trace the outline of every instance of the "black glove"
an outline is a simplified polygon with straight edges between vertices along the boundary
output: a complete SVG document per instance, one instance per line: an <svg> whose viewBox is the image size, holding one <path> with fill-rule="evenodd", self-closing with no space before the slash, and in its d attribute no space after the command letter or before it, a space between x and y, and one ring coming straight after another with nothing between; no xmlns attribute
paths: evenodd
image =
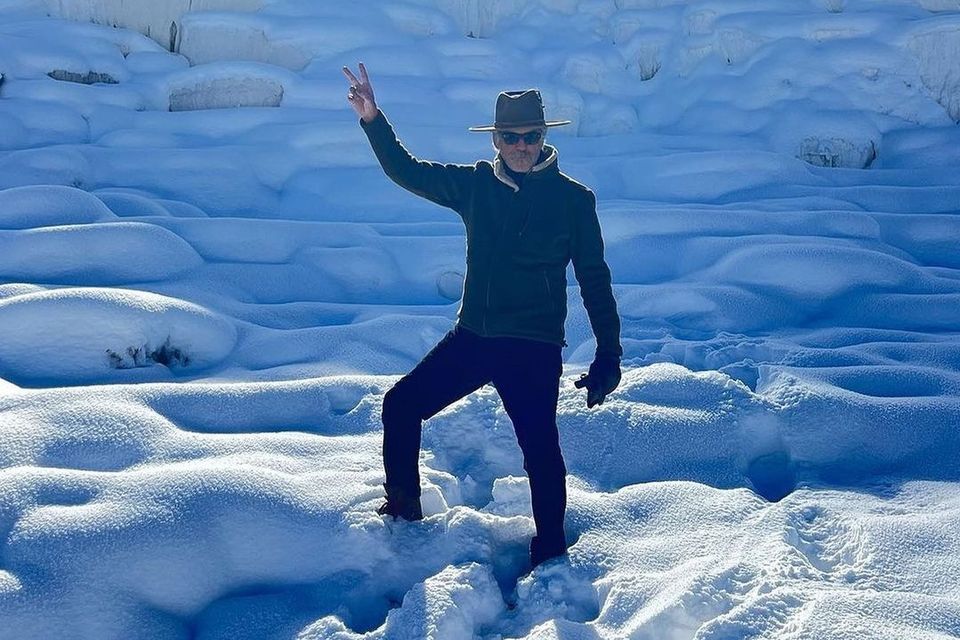
<svg viewBox="0 0 960 640"><path fill-rule="evenodd" d="M606 355L597 355L589 369L589 373L583 375L574 383L577 388L587 387L587 408L602 404L606 396L618 386L621 379L620 362L619 357Z"/></svg>

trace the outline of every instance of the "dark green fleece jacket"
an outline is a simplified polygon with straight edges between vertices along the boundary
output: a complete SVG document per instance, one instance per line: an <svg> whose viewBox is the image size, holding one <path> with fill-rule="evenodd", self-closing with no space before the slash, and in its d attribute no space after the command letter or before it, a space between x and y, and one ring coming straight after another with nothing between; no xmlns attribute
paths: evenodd
<svg viewBox="0 0 960 640"><path fill-rule="evenodd" d="M360 122L385 173L401 187L458 213L466 225L466 279L457 323L483 336L509 336L538 340L563 345L566 310L566 266L572 261L586 311L598 344L597 355L621 357L620 323L608 268L603 255L603 245L593 191L558 171L556 148L544 145L545 156L525 178L521 189L510 179L499 156L493 163L481 159L473 165L443 164L416 159L401 145L387 119L380 112L373 122Z"/></svg>

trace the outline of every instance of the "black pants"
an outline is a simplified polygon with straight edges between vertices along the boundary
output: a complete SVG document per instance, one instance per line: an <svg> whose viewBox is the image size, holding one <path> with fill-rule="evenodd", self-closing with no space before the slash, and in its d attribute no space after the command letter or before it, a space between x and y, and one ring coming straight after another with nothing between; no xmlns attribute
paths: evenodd
<svg viewBox="0 0 960 640"><path fill-rule="evenodd" d="M533 340L503 337L485 338L458 325L445 336L410 373L398 381L385 395L382 412L384 429L383 454L388 494L394 487L404 495L420 496L418 464L422 421L431 417L453 402L492 382L514 427L530 483L533 512L540 546L558 550L564 548L563 522L566 503L566 470L560 449L556 416L562 362L560 346Z"/></svg>

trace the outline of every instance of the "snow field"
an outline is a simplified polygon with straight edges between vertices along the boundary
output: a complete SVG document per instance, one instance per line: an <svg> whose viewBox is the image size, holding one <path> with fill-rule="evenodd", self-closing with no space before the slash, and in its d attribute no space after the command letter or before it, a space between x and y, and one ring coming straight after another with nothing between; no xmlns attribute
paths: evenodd
<svg viewBox="0 0 960 640"><path fill-rule="evenodd" d="M960 283L955 237L958 202L957 1L797 0L762 6L752 2L437 0L341 5L283 0L163 2L0 2L0 493L0 637L301 638L724 638L946 638L960 635L956 557ZM569 558L523 576L532 524L528 484L509 420L490 386L454 404L426 424L423 435L424 523L387 522L373 514L381 496L379 404L386 389L450 329L463 283L463 237L458 218L401 192L383 177L345 101L340 65L368 65L381 102L409 149L425 158L466 163L491 156L490 138L465 131L492 118L492 97L501 89L540 85L551 117L575 122L552 132L564 171L595 188L623 324L625 379L599 410L587 412L572 380L593 357L594 344L572 275L559 422L570 474Z"/></svg>
<svg viewBox="0 0 960 640"><path fill-rule="evenodd" d="M686 421L699 423L700 448L650 433L643 440L664 445L663 458L700 451L706 464L686 482L621 483L605 494L587 487L631 475L636 459L608 456L601 465L573 462L568 535L573 543L569 564L550 565L517 582L531 525L523 481L504 476L503 460L520 463L501 408L486 391L456 404L426 425L424 456L427 488L439 487L452 503L419 526L393 522L390 533L369 506L379 494L377 403L391 380L374 377L240 385L148 385L13 392L4 396L0 418L4 426L3 524L9 534L3 569L8 578L0 606L20 631L37 637L58 632L58 617L43 613L68 606L86 637L147 632L179 638L188 619L204 638L237 637L405 637L418 628L423 637L442 638L498 631L508 637L540 637L537 631L560 623L601 638L639 633L653 637L683 628L720 638L734 628L756 633L836 633L829 616L805 616L824 596L869 610L884 593L903 588L928 598L896 603L915 631L956 631L937 611L957 610L951 583L955 562L939 564L934 575L917 553L951 554L949 539L937 534L956 526L955 497L941 483L897 480L864 489L860 496L825 488L800 488L778 503L767 503L749 490L706 487L715 442L727 441L730 425L709 416L732 411L746 423L751 412L778 410L728 378L665 366L645 368L642 379L630 379L591 424L560 423L565 448L577 451L572 439L637 405L668 409L699 385L702 409L688 408ZM454 506L467 477L482 484L496 477L487 505ZM639 440L627 429L601 434L614 450ZM95 602L113 602L118 615L103 621ZM479 450L456 459L454 442L470 443ZM809 410L830 416L807 386ZM677 427L662 421L646 430L671 432ZM564 407L574 400L569 382L561 392ZM870 438L860 448L882 448L882 439ZM281 417L275 411L278 402L291 409Z"/></svg>
<svg viewBox="0 0 960 640"><path fill-rule="evenodd" d="M275 368L280 376L291 374L285 366L305 361L302 343L284 344L298 328L335 334L351 341L373 340L391 353L389 332L411 333L401 323L406 314L435 317L438 323L415 341L425 349L443 333L442 318L452 318L462 285L462 230L449 216L439 215L436 222L298 222L207 218L198 207L153 197L143 190L103 189L92 195L72 188L31 186L0 191L10 229L0 232L0 244L6 243L0 270L10 279L50 286L79 287L132 286L183 301L191 300L229 319L243 337L234 353L238 363L256 369ZM628 357L651 363L665 359L698 369L711 365L754 385L759 365L797 349L724 346L708 364L701 356L675 350L676 342L647 340L655 326L670 327L677 337L713 330L766 331L785 326L849 326L904 329L920 333L951 328L960 292L951 244L941 234L954 223L951 217L825 211L796 214L759 210L733 211L708 207L646 207L622 201L600 207L607 238L607 256L615 274ZM589 359L589 329L570 273L568 341L575 361ZM397 359L348 358L355 371L386 373L405 370L417 360L416 348ZM8 363L5 374L14 381L60 374L20 371ZM818 366L847 363L847 356L820 351ZM130 374L103 363L96 380ZM398 315L369 324L384 304ZM328 368L302 372L307 375L328 375L345 370ZM391 327L384 336L371 336L372 327ZM106 337L102 348L124 353ZM164 343L165 336L153 335L152 348ZM88 248L81 253L70 250L78 241ZM30 350L30 340L20 337L21 349ZM333 355L310 347L307 353Z"/></svg>

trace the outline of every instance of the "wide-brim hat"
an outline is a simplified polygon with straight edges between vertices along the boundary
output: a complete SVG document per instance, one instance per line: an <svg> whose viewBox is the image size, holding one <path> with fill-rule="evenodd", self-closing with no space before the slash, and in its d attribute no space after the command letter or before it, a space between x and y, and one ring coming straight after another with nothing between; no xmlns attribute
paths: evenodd
<svg viewBox="0 0 960 640"><path fill-rule="evenodd" d="M493 131L513 128L534 127L550 127L566 125L572 122L568 120L545 121L542 99L538 89L529 89L521 91L511 91L501 92L497 98L494 124L470 127L469 131Z"/></svg>

